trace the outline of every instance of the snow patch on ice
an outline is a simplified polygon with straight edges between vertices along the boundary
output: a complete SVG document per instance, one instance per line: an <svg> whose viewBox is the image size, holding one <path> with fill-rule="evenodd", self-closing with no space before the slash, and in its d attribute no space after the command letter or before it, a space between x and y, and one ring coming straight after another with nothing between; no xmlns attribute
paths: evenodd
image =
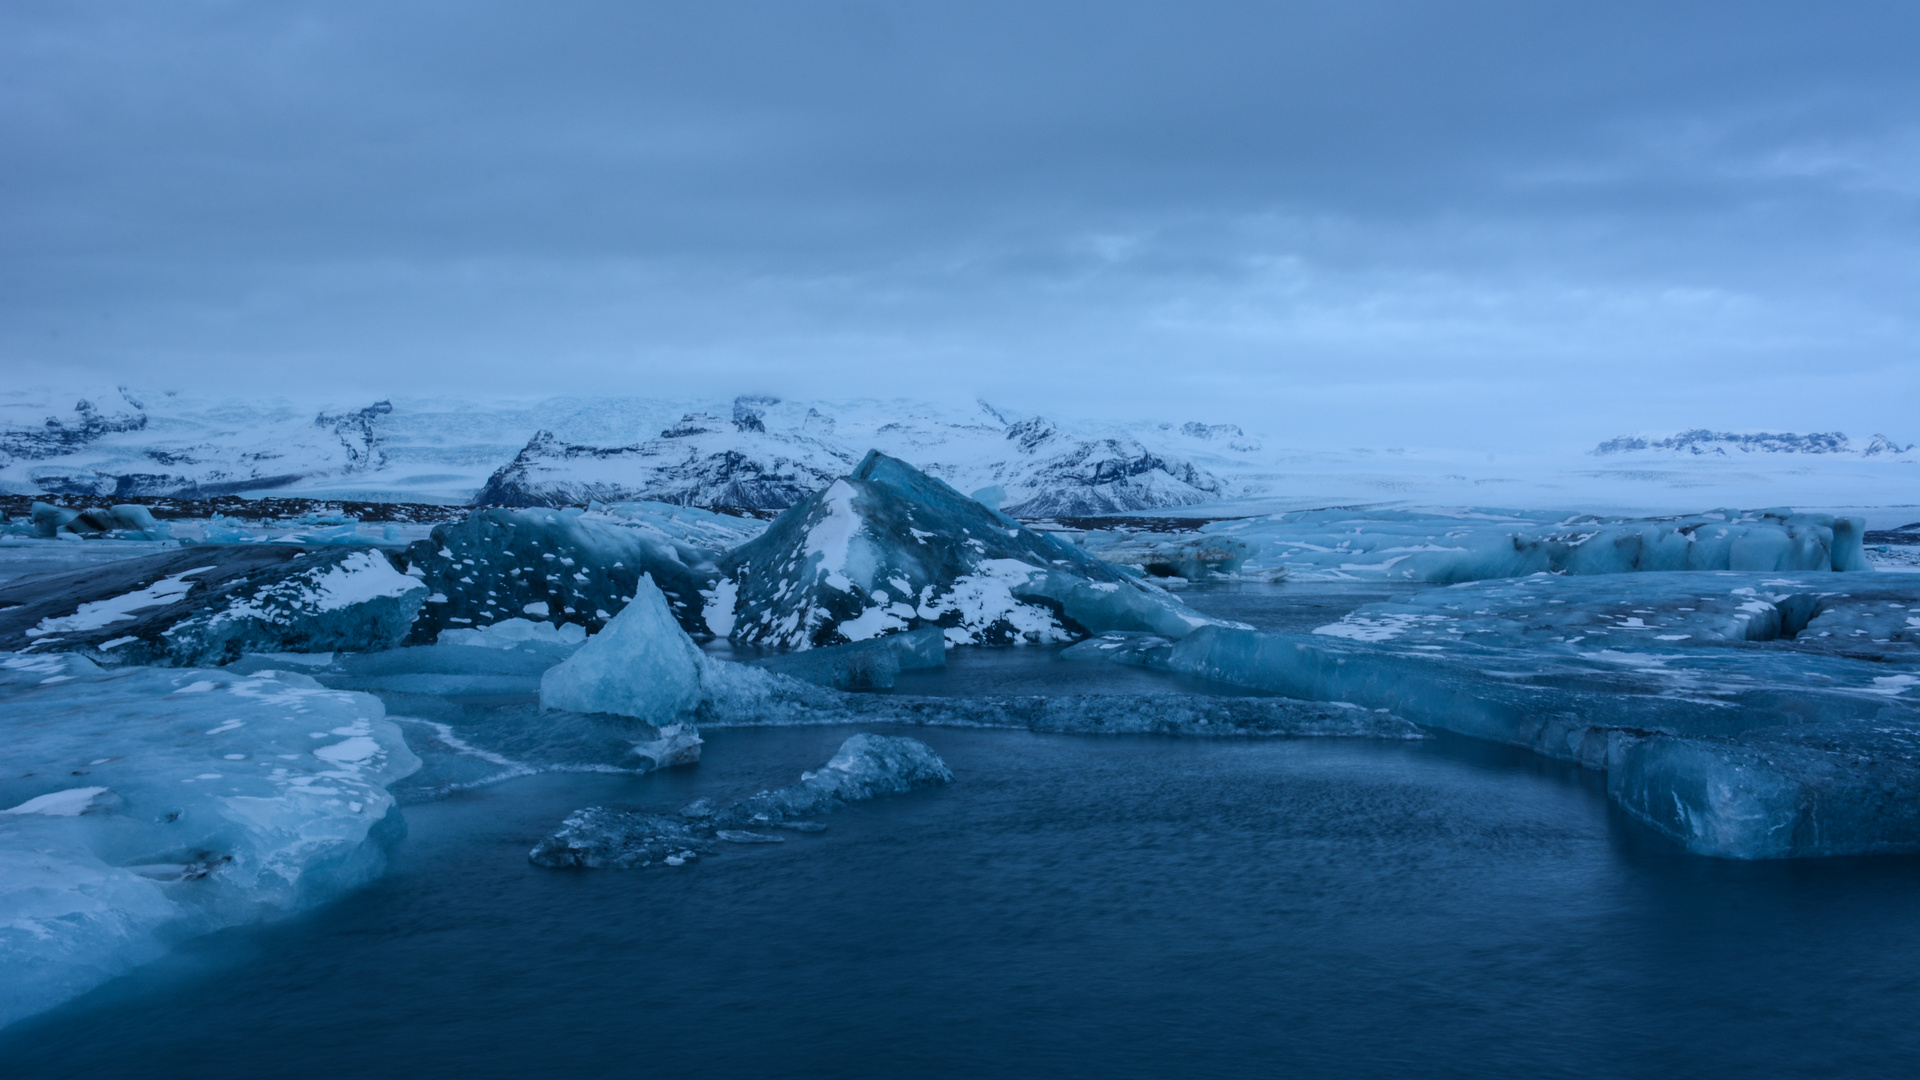
<svg viewBox="0 0 1920 1080"><path fill-rule="evenodd" d="M0 812L12 815L24 815L35 814L56 817L78 817L92 807L98 797L108 792L106 787L94 786L61 790L39 796Z"/></svg>
<svg viewBox="0 0 1920 1080"><path fill-rule="evenodd" d="M209 566L190 569L164 578L145 588L106 599L82 604L71 616L43 618L36 626L25 631L28 637L42 637L49 634L72 633L96 630L116 621L133 620L135 612L174 603L188 593L193 586L184 579L213 568ZM133 639L121 639L121 644Z"/></svg>

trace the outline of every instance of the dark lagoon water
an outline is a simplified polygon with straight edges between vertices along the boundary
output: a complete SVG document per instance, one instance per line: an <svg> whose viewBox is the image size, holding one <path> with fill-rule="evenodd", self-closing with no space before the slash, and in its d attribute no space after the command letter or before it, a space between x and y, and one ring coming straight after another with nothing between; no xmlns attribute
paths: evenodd
<svg viewBox="0 0 1920 1080"><path fill-rule="evenodd" d="M1613 811L1590 773L1458 739L1399 744L1336 740L1214 741L913 729L953 765L954 785L838 811L826 833L734 850L678 870L554 872L529 865L526 850L572 809L596 803L655 808L787 782L825 760L851 729L716 730L700 767L648 777L545 775L408 808L412 829L385 880L296 921L214 935L52 1012L0 1032L0 1072L11 1080L50 1077L1387 1077L1910 1077L1920 1066L1920 859L1734 864L1686 856Z"/></svg>

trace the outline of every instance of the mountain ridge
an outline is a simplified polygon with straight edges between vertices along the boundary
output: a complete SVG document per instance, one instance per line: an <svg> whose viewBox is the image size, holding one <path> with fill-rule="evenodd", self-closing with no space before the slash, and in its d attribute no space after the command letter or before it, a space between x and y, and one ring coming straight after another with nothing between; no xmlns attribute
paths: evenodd
<svg viewBox="0 0 1920 1080"><path fill-rule="evenodd" d="M1915 444L1901 445L1883 434L1873 434L1865 448L1855 451L1846 433L1836 431L1807 433L1731 432L1697 428L1662 436L1641 434L1617 436L1595 446L1589 453L1598 456L1649 451L1662 451L1700 456L1711 455L1730 456L1729 452L1781 454L1857 454L1861 456L1896 455L1911 452Z"/></svg>

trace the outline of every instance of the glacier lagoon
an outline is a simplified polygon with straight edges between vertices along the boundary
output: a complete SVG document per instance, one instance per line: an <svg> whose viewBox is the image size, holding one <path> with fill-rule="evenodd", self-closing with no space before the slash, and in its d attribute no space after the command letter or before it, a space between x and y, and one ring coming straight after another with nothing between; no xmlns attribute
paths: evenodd
<svg viewBox="0 0 1920 1080"><path fill-rule="evenodd" d="M1461 634L1508 649L1507 666L1567 667L1566 642L1589 632L1598 638L1654 638L1686 664L1766 676L1781 685L1811 674L1839 685L1804 697L1865 702L1896 714L1894 727L1856 708L1827 718L1843 724L1841 775L1891 782L1892 799L1870 805L1864 820L1837 822L1842 834L1863 835L1860 825L1911 824L1899 736L1911 707L1914 662L1907 611L1914 609L1910 576L1839 571L1833 521L1792 522L1787 516L1739 515L1745 534L1728 541L1771 552L1769 567L1705 573L1661 566L1590 576L1531 576L1444 587L1430 580L1388 581L1377 575L1273 585L1249 579L1162 589L1147 579L1091 564L1092 576L1082 577L1073 569L1087 558L1050 537L1034 535L940 485L916 496L911 529L939 520L947 535L964 539L969 528L1007 533L1027 568L995 566L1006 582L981 619L950 619L951 601L889 607L880 573L864 573L849 611L833 613L841 625L879 623L876 612L921 629L893 637L841 632L827 618L802 652L766 656L749 634L694 649L683 628L712 622L714 612L787 617L806 614L806 608L780 608L794 593L748 580L730 591L723 586L742 565L717 548L760 531L749 522L735 528L678 508L614 507L589 512L533 510L486 518L473 540L450 544L457 531L436 528L432 538L407 548L409 537L377 536L350 554L311 534L288 538L324 554L316 567L353 564L370 583L364 601L392 605L396 596L422 608L420 594L447 595L456 582L468 590L470 629L456 623L438 631L416 618L413 646L360 653L302 651L303 618L313 624L307 650L333 643L343 617L325 605L277 609L274 643L295 651L248 657L221 670L223 679L298 678L315 691L371 695L422 761L418 771L386 779L410 819L496 793L572 790L573 804L549 815L518 856L592 805L616 814L658 815L676 812L684 803L660 797L691 776L714 787L696 796L741 800L752 793L729 783L741 768L760 769L755 784L790 783L796 770L772 769L750 748L780 744L782 725L807 725L816 732L885 733L928 740L945 757L945 738L1000 740L1010 754L1065 733L1106 736L1092 741L1133 748L1132 768L1150 774L1174 745L1206 742L1261 760L1271 746L1337 745L1338 751L1298 751L1298 761L1365 760L1383 752L1392 761L1479 761L1473 773L1489 786L1463 806L1419 812L1451 814L1482 801L1502 799L1497 785L1543 768L1538 757L1519 758L1447 735L1468 728L1426 705L1427 697L1457 695L1458 687L1438 686L1379 696L1376 678L1326 689L1275 677L1271 664L1221 666L1220 641L1299 637L1331 653L1400 671L1443 660L1429 651L1446 652L1455 666L1472 667L1478 655L1455 646ZM925 548L927 536L889 537L887 500L895 495L870 490L865 511L814 514L804 505L784 534L785 553L769 561L783 577L818 553L820 529L859 532L882 544L874 565L903 576L920 598L939 597L987 563L1015 561L980 544L951 555L910 568L884 549L887 543ZM1593 728L1600 727L1604 778L1590 774L1568 780L1606 824L1611 843L1687 861L1658 833L1675 833L1617 790L1612 735L1623 730L1636 747L1657 724L1560 725L1549 736L1580 735L1556 755L1551 740L1516 740L1511 731L1471 730L1467 733L1526 746L1595 767ZM833 658L858 656L930 633L971 637L997 627L983 639L1027 641L1012 648L953 647L941 663L923 659L880 667ZM152 618L122 591L85 601L106 620L92 637L74 637L68 647L115 669L112 643L123 607L130 626ZM609 547L602 539L581 540L582 529L620 539L619 527L648 535L645 545L618 547L644 575L597 584L578 563L586 547ZM1199 662L1122 664L1077 662L1059 644L1114 628L1097 622L1118 612L1120 641L1144 661L1177 653ZM751 857L813 863L821 841L843 830L843 823L895 812L865 805L838 813L824 836L779 836L778 854ZM1833 854L1853 850L1816 836L1814 845L1776 849L1738 839L1731 847L1692 850L1743 858ZM1615 671L1606 687L1585 689L1584 708L1613 699L1644 704L1648 694L1630 683L1668 677ZM44 638L77 616L36 609L7 612ZM962 864L990 867L998 846L990 835L951 853ZM903 803L945 799L971 790L969 770L956 762L952 791L908 793ZM544 691L552 673L580 667L575 700ZM1205 816L1216 788L1209 782L1183 795L1192 821ZM228 930L187 949L220 951L224 943L280 930ZM127 584L150 591L183 574L170 564ZM728 841L709 853L713 867L747 859L746 847ZM1716 766L1756 749L1746 745L1708 748L1701 760ZM1511 704L1517 694L1511 682L1472 690L1468 695ZM663 707L647 687L673 684L679 670L686 693ZM829 570L853 571L855 561L831 568L816 565L809 588L831 587ZM624 671L654 671L614 697L605 697ZM1860 763L1861 752L1893 758L1897 775L1883 775L1872 762ZM1633 543L1672 543L1657 530L1627 529ZM551 588L555 581L581 583L593 605ZM1564 617L1533 618L1569 596L1578 600ZM1762 753L1808 753L1808 747L1775 743L1756 744ZM1874 726L1896 738L1871 746L1856 737ZM714 746L735 746L743 761L714 762ZM110 995L149 976L138 973L94 992ZM1896 876L1911 858L1898 856L1873 862ZM329 909L296 917L288 926L330 918ZM1775 708L1784 695L1775 692L1773 703L1741 701L1744 710ZM173 549L183 556L212 557L221 548ZM1720 582L1724 596L1704 597L1698 582ZM655 569L667 574L672 594L652 588ZM91 544L124 544L123 539L55 544L72 551ZM267 557L262 549L233 548L262 552L234 565L239 572ZM1103 649L1114 641L1097 636L1074 650ZM84 998L46 1015L45 1023L86 1004ZM1808 578L1805 560L1837 564ZM1122 591L1134 600L1118 608L1103 599ZM741 726L773 725L758 732L773 742L758 742ZM1116 1071L1150 1067L1140 1060L1114 1062ZM91 802L72 824L81 832L88 827ZM1106 821L1124 838L1126 813ZM165 638L171 626L161 618L150 632ZM1888 850L1910 849L1897 831ZM1100 792L1082 792L1088 807L1100 803ZM799 769L818 769L828 748ZM491 560L502 563L490 579L481 567ZM391 856L402 861L409 841L400 841ZM1846 860L1821 859L1817 865L1844 868ZM394 621L373 609L372 626ZM1465 612L1448 597L1472 597ZM400 634L386 628L381 640L396 643ZM865 686L867 693L839 693L844 686ZM1810 752L1831 755L1836 747L1822 744ZM1052 778L1047 782L1077 790L1070 780ZM174 662L199 662L200 654L189 653ZM488 537L519 537L504 547ZM519 594L530 590L547 598L537 602ZM150 670L121 664L125 675ZM482 625L524 609L522 616ZM671 769L698 759L697 769ZM818 604L802 590L800 604ZM1099 823L1074 823L1083 832ZM1308 769L1304 779L1324 783ZM1443 534L1429 527L1423 539ZM36 693L64 693L59 686ZM645 875L659 879L658 865Z"/></svg>
<svg viewBox="0 0 1920 1080"><path fill-rule="evenodd" d="M743 847L670 871L553 871L527 863L526 850L584 804L668 808L793 779L862 727L714 730L700 768L640 776L547 773L406 808L411 829L382 880L302 919L209 936L63 1007L0 1032L9 1076L388 1076L669 1075L686 1076L1629 1076L1902 1076L1916 1054L1919 866L1907 858L1737 863L1687 856L1613 809L1589 771L1474 741L1200 740L912 729L954 769L954 784L837 811L825 832Z"/></svg>

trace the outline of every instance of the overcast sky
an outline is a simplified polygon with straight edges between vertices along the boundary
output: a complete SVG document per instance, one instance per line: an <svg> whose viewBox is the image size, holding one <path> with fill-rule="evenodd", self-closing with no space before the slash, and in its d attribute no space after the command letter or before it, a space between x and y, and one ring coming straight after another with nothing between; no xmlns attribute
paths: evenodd
<svg viewBox="0 0 1920 1080"><path fill-rule="evenodd" d="M124 2L9 0L0 10L0 348L9 384L96 382L302 396L595 393L984 396L1026 412L1236 420L1304 442L1476 445L1550 437L1586 445L1620 431L1699 426L1920 436L1920 6L1910 3L1369 3L694 3Z"/></svg>

